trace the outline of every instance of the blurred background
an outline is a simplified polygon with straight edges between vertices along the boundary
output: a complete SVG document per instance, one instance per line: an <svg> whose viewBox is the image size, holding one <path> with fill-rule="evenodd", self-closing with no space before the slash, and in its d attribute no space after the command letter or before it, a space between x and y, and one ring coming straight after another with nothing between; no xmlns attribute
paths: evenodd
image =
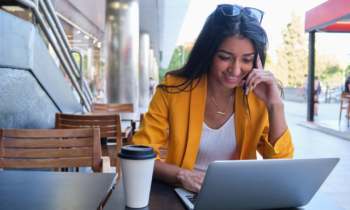
<svg viewBox="0 0 350 210"><path fill-rule="evenodd" d="M131 117L122 114L122 119L133 119L141 113L147 112L149 103L157 86L162 80L167 72L181 67L186 61L208 15L215 10L218 4L236 4L246 7L253 7L266 12L261 23L267 33L269 42L265 70L271 71L284 87L284 100L287 123L292 135L295 148L294 158L341 157L340 163L320 190L345 208L350 210L350 130L349 126L350 96L345 87L350 81L350 0L241 0L231 1L209 0L0 0L0 128L50 129L55 127L55 113L90 113L93 103L133 103L134 111ZM309 87L315 75L318 79L318 103L314 103L313 90Z"/></svg>

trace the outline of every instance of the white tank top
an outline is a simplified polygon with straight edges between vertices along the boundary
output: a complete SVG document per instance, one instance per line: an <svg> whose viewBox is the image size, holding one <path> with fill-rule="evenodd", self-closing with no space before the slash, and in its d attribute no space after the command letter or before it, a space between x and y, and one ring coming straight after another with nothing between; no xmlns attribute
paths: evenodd
<svg viewBox="0 0 350 210"><path fill-rule="evenodd" d="M197 157L193 171L199 173L205 173L210 163L216 160L230 160L233 156L236 149L236 144L235 121L234 113L229 119L223 126L216 130L209 128L203 121L203 127L201 137L200 144L198 152Z"/></svg>

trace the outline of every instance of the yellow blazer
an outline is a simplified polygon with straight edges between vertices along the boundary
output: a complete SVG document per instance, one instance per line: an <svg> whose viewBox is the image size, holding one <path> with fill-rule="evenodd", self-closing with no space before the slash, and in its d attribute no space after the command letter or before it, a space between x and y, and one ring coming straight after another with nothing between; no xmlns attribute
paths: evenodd
<svg viewBox="0 0 350 210"><path fill-rule="evenodd" d="M133 137L132 144L141 145L147 145L153 147L157 154L156 159L160 160L158 148L168 144L165 162L174 165L193 171L199 147L204 119L205 105L207 93L207 76L205 73L197 86L192 91L179 93L175 94L169 93L160 88L157 89L149 106L149 111L145 114L139 130ZM256 150L266 159L273 158L293 158L294 147L291 139L291 135L289 129L283 134L277 142L274 147L268 142L269 136L269 124L267 108L264 102L260 100L250 91L248 98L251 115L251 122L249 126L248 116L243 105L243 87L236 87L235 98L235 123L237 146L237 152L236 159L256 159ZM168 76L162 83L168 85L176 85L181 84L186 80L183 78ZM185 90L189 90L197 84L197 80ZM169 90L173 92L177 89L173 88ZM167 132L169 126L169 137Z"/></svg>

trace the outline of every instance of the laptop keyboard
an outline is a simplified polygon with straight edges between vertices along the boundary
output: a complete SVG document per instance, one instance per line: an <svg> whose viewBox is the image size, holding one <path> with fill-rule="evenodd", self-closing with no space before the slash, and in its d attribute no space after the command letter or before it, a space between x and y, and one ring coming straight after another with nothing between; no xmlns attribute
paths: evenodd
<svg viewBox="0 0 350 210"><path fill-rule="evenodd" d="M187 199L194 205L195 205L197 197L197 195L186 195Z"/></svg>

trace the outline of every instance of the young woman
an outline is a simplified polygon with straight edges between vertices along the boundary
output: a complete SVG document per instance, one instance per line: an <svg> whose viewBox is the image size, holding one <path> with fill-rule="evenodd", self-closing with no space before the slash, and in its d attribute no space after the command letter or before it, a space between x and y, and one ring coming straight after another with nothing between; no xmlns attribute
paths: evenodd
<svg viewBox="0 0 350 210"><path fill-rule="evenodd" d="M170 183L181 184L187 189L194 192L198 192L200 188L209 163L215 160L231 160L256 159L256 150L265 158L292 158L294 149L289 131L285 120L284 105L280 97L281 91L272 73L263 69L266 56L267 36L260 24L263 15L262 11L252 8L243 8L237 5L218 5L217 9L209 16L194 46L186 64L180 69L169 72L164 80L158 87L138 132L134 136L132 144L147 145L153 147L158 155L155 162L154 171L154 178ZM159 157L158 148L167 145L167 153L164 163Z"/></svg>

